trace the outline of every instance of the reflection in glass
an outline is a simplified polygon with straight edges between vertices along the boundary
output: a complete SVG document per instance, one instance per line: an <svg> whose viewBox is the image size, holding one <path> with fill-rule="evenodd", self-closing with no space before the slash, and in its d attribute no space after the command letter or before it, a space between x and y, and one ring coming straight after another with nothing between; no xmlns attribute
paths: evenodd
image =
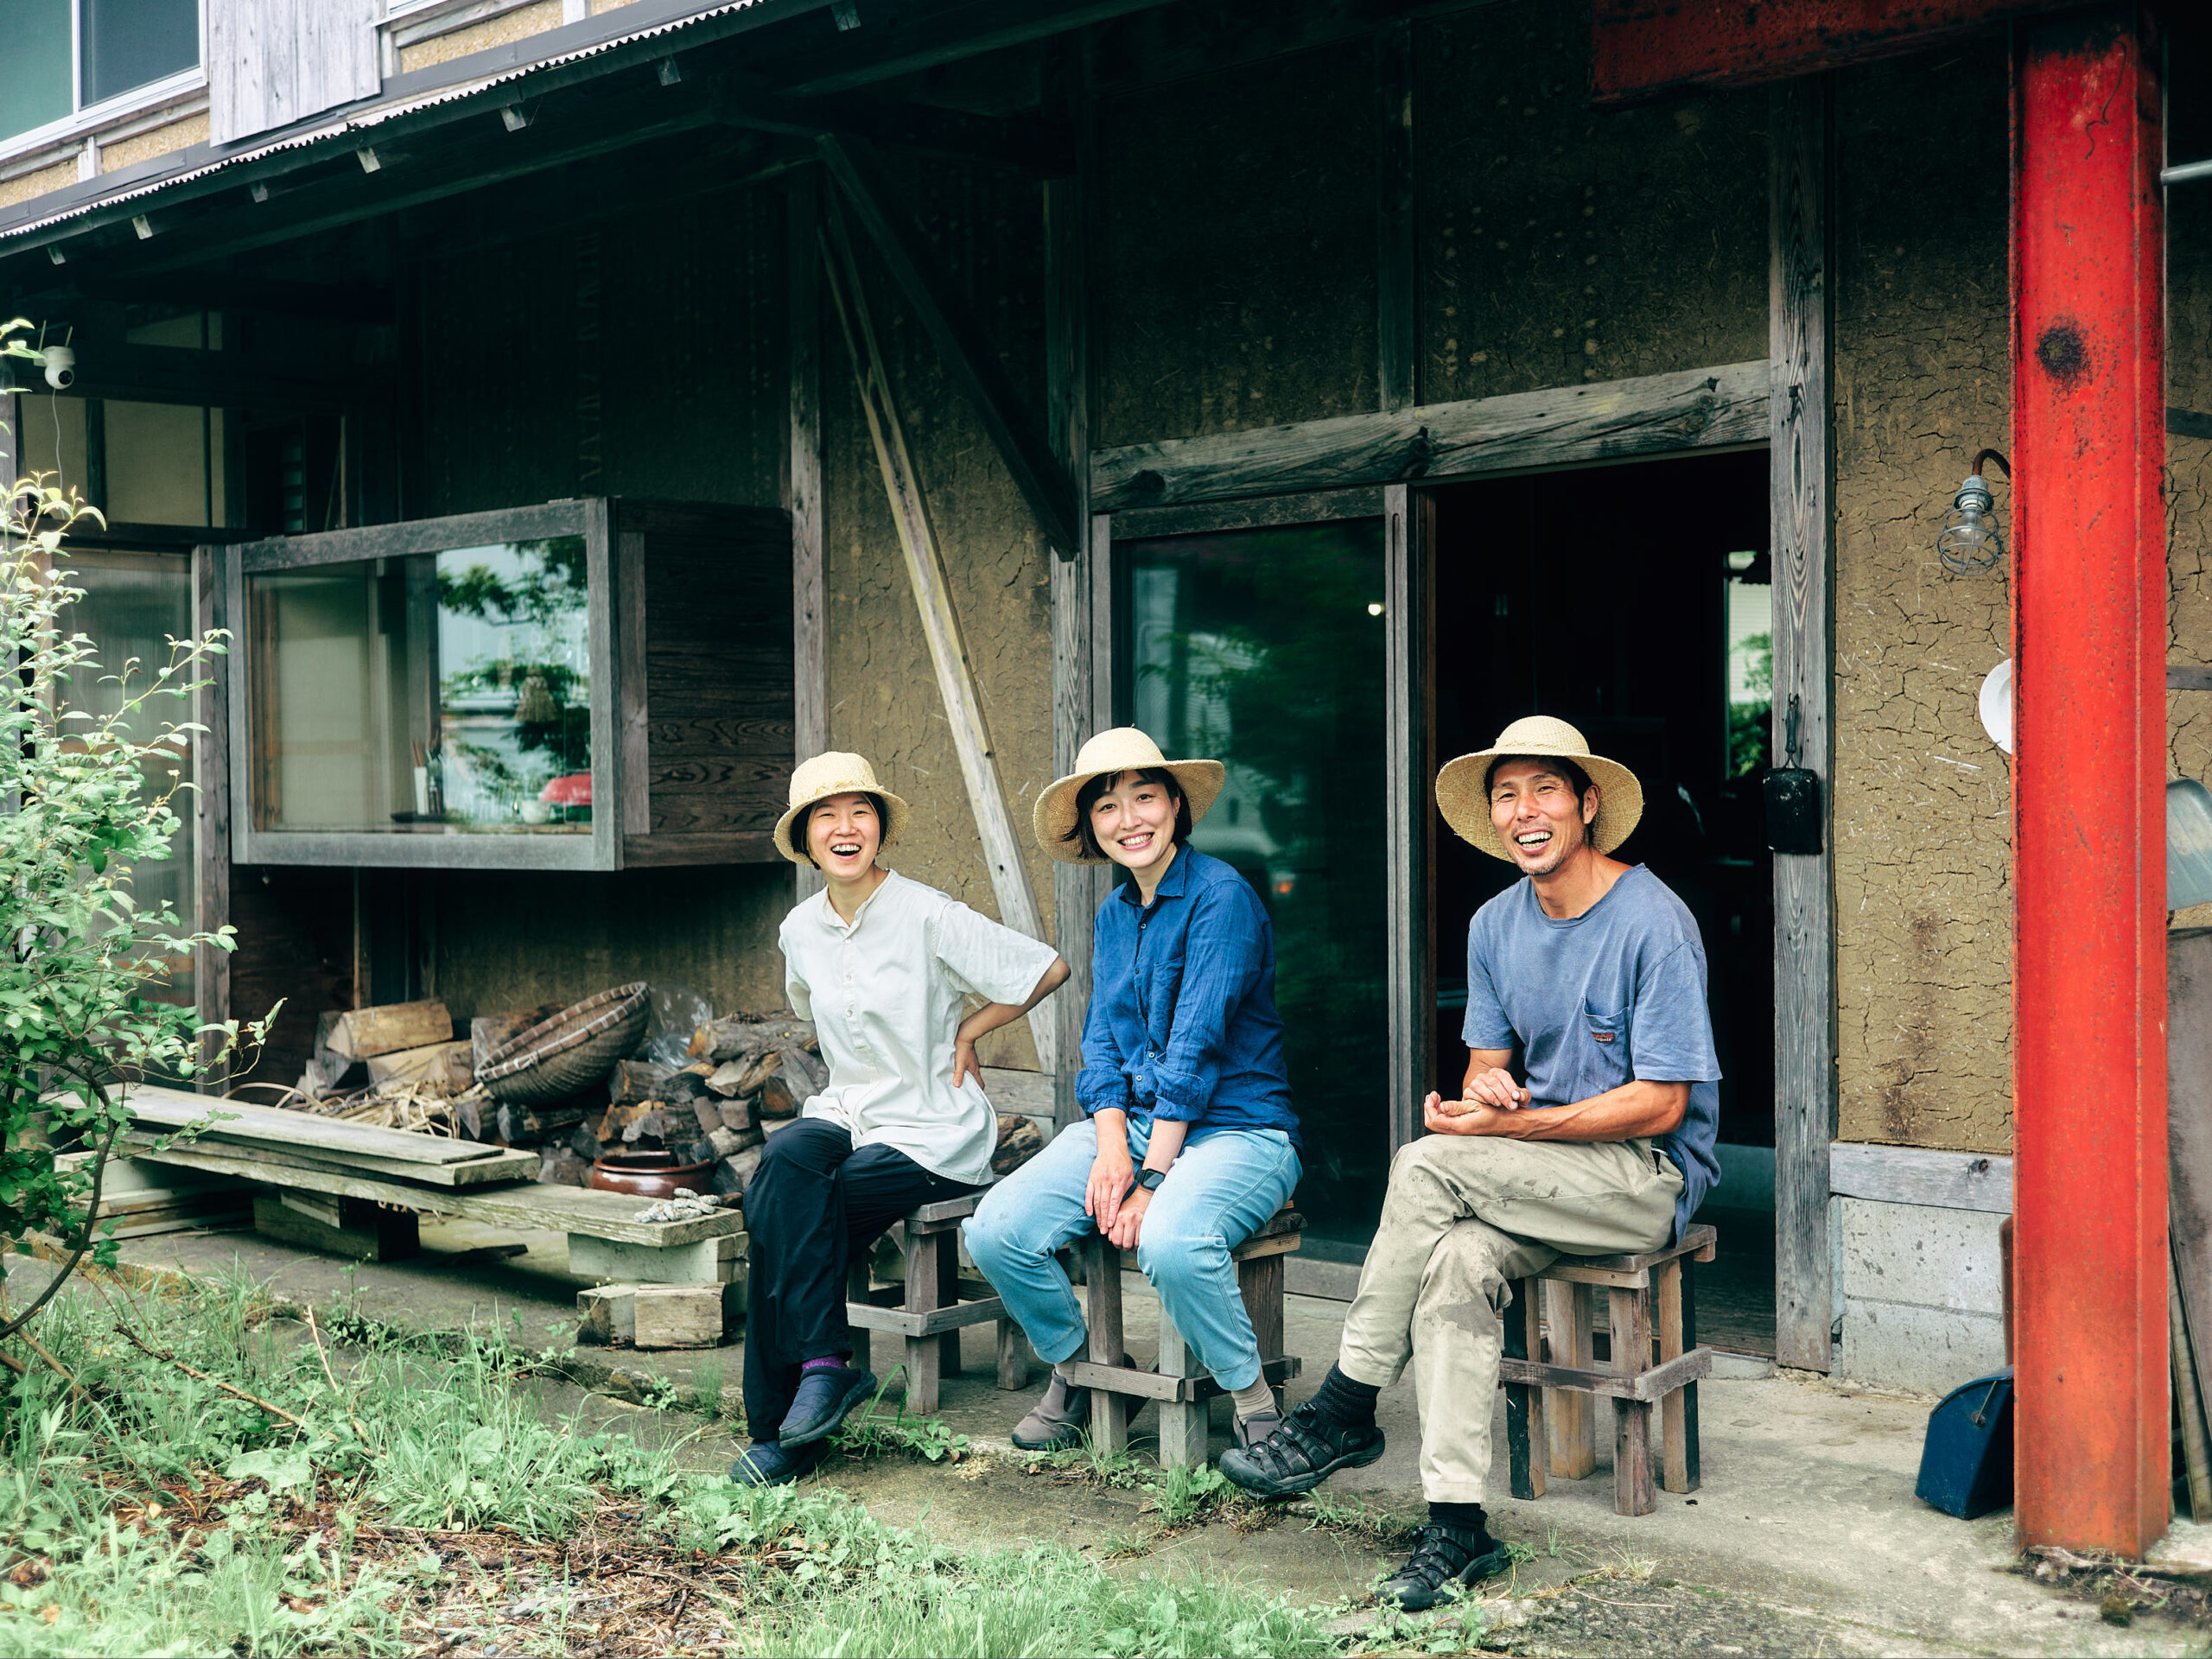
<svg viewBox="0 0 2212 1659"><path fill-rule="evenodd" d="M592 812L588 608L583 538L570 537L256 574L247 579L252 638L251 724L256 825L264 830L425 832L588 833Z"/></svg>
<svg viewBox="0 0 2212 1659"><path fill-rule="evenodd" d="M1133 719L1172 756L1217 757L1227 769L1224 792L1193 834L1193 845L1236 867L1262 896L1273 921L1291 1088L1306 1138L1300 1199L1312 1240L1363 1246L1376 1223L1388 1165L1385 650L1381 525L1368 520L1124 543Z"/></svg>
<svg viewBox="0 0 2212 1659"><path fill-rule="evenodd" d="M79 669L67 692L67 706L104 719L117 712L126 697L143 695L153 674L170 661L170 641L191 633L189 563L182 556L70 549L62 558L86 596L71 609L64 627L86 635L93 643L98 665ZM167 796L181 825L171 837L168 859L140 861L129 874L132 899L142 916L169 908L185 932L196 926L196 801L191 790L194 766L191 752L181 750L166 759L148 761L142 770L146 797ZM191 701L162 695L149 698L127 727L135 741L153 741L167 727L185 725L194 718ZM163 982L147 987L147 994L163 1001L190 1003L194 995L192 957L184 954L165 960Z"/></svg>

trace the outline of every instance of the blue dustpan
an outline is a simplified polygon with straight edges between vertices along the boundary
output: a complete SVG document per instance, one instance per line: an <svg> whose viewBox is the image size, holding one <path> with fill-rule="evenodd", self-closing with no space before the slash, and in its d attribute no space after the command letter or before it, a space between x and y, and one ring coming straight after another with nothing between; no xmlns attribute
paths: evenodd
<svg viewBox="0 0 2212 1659"><path fill-rule="evenodd" d="M1919 1497L1941 1511L1967 1520L2010 1505L2013 1500L2013 1370L2010 1368L1975 1379L1952 1391L1932 1410L1916 1491Z"/></svg>

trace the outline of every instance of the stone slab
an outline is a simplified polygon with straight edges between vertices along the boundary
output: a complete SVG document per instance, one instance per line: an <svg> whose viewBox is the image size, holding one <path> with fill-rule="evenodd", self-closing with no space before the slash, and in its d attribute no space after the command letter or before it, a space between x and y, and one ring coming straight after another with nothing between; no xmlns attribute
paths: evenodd
<svg viewBox="0 0 2212 1659"><path fill-rule="evenodd" d="M1842 1376L1858 1383L1938 1395L2000 1368L2004 1363L2003 1326L1999 1318L1961 1311L1847 1298L1844 1319L1840 1368Z"/></svg>
<svg viewBox="0 0 2212 1659"><path fill-rule="evenodd" d="M1841 1284L1846 1299L1955 1309L1989 1316L2002 1315L2002 1288L1999 1230L2004 1216L1986 1211L1883 1203L1845 1197L1839 1201L1841 1241Z"/></svg>

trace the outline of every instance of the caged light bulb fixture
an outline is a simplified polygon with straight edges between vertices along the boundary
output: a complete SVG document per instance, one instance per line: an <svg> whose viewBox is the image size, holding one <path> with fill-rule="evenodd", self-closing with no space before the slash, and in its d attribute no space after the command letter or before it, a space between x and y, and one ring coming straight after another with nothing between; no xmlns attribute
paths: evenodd
<svg viewBox="0 0 2212 1659"><path fill-rule="evenodd" d="M1946 569L1956 575L1974 574L1992 569L2002 559L2005 550L2004 537L1995 513L1993 497L1982 474L1985 463L1993 460L2010 480L2009 461L2000 452L1986 448L1975 454L1971 472L1956 492L1937 543L1938 556Z"/></svg>

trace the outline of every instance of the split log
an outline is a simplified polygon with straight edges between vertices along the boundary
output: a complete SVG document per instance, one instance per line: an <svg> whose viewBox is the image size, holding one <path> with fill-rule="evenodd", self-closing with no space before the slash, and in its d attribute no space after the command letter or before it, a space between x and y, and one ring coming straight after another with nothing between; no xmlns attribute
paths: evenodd
<svg viewBox="0 0 2212 1659"><path fill-rule="evenodd" d="M766 1079L760 1092L760 1107L763 1115L769 1117L788 1119L795 1116L800 1110L807 1096L798 1091L800 1085L779 1070Z"/></svg>
<svg viewBox="0 0 2212 1659"><path fill-rule="evenodd" d="M314 1049L306 1076L302 1078L302 1091L313 1094L349 1092L366 1085L369 1080L365 1063L340 1055L330 1048L331 1036L338 1020L344 1015L344 1010L325 1010L318 1015Z"/></svg>
<svg viewBox="0 0 2212 1659"><path fill-rule="evenodd" d="M755 1129L741 1133L717 1127L707 1138L717 1160L728 1159L752 1147L762 1145L766 1138L764 1132Z"/></svg>
<svg viewBox="0 0 2212 1659"><path fill-rule="evenodd" d="M690 1103L690 1109L697 1122L701 1135L710 1136L723 1128L719 1105L709 1098L703 1098Z"/></svg>
<svg viewBox="0 0 2212 1659"><path fill-rule="evenodd" d="M582 1187L588 1185L591 1161L582 1158L572 1148L563 1147L549 1149L543 1154L537 1179L540 1184L555 1184Z"/></svg>
<svg viewBox="0 0 2212 1659"><path fill-rule="evenodd" d="M685 1104L709 1100L711 1096L703 1078L688 1071L679 1071L668 1077L658 1097L670 1104Z"/></svg>
<svg viewBox="0 0 2212 1659"><path fill-rule="evenodd" d="M781 1052L771 1050L750 1062L736 1085L734 1094L741 1098L757 1096L768 1078L780 1070L783 1063Z"/></svg>
<svg viewBox="0 0 2212 1659"><path fill-rule="evenodd" d="M779 1050L784 1059L783 1074L792 1080L796 1086L804 1078L803 1096L821 1093L828 1083L828 1067L809 1049L787 1046Z"/></svg>
<svg viewBox="0 0 2212 1659"><path fill-rule="evenodd" d="M742 1134L756 1128L753 1104L743 1099L721 1102L718 1112L721 1128Z"/></svg>
<svg viewBox="0 0 2212 1659"><path fill-rule="evenodd" d="M688 1051L690 1058L709 1059L718 1066L733 1059L753 1060L768 1049L785 1045L813 1048L816 1036L811 1023L784 1017L756 1020L735 1017L716 1020L696 1029Z"/></svg>
<svg viewBox="0 0 2212 1659"><path fill-rule="evenodd" d="M503 1011L473 1018L469 1023L473 1066L481 1069L493 1052L523 1032L560 1012L563 1005L551 1003Z"/></svg>
<svg viewBox="0 0 2212 1659"><path fill-rule="evenodd" d="M537 1146L562 1141L583 1122L585 1114L581 1107L553 1107L539 1109L503 1102L498 1105L495 1120L499 1138L511 1146Z"/></svg>
<svg viewBox="0 0 2212 1659"><path fill-rule="evenodd" d="M372 1084L420 1084L448 1096L466 1091L473 1084L472 1046L468 1042L447 1040L424 1046L380 1053L367 1061Z"/></svg>
<svg viewBox="0 0 2212 1659"><path fill-rule="evenodd" d="M666 1142L666 1149L676 1165L713 1165L716 1160L715 1149L710 1141L702 1139Z"/></svg>
<svg viewBox="0 0 2212 1659"><path fill-rule="evenodd" d="M1042 1133L1033 1120L1022 1115L999 1116L997 1145L990 1163L995 1175L1004 1177L1033 1158L1045 1145Z"/></svg>
<svg viewBox="0 0 2212 1659"><path fill-rule="evenodd" d="M673 1075L670 1069L648 1061L619 1060L615 1065L609 1080L611 1103L618 1106L668 1100L670 1081Z"/></svg>
<svg viewBox="0 0 2212 1659"><path fill-rule="evenodd" d="M765 1151L761 1147L753 1147L721 1160L716 1166L711 1179L711 1189L716 1195L741 1197L759 1167Z"/></svg>
<svg viewBox="0 0 2212 1659"><path fill-rule="evenodd" d="M604 1153L604 1146L594 1127L593 1120L586 1118L575 1128L568 1143L569 1150L587 1163L596 1160Z"/></svg>
<svg viewBox="0 0 2212 1659"><path fill-rule="evenodd" d="M329 1051L344 1059L364 1059L396 1052L452 1042L454 1036L453 1019L442 1001L428 1001L354 1009L337 1014L329 1031Z"/></svg>
<svg viewBox="0 0 2212 1659"><path fill-rule="evenodd" d="M669 1109L654 1103L649 1109L630 1120L620 1129L619 1140L632 1146L648 1140L671 1147L679 1142L690 1142L700 1140L700 1128L696 1116L689 1108Z"/></svg>
<svg viewBox="0 0 2212 1659"><path fill-rule="evenodd" d="M741 1094L741 1084L752 1068L750 1061L733 1060L718 1065L707 1078L708 1088L713 1093L726 1098Z"/></svg>
<svg viewBox="0 0 2212 1659"><path fill-rule="evenodd" d="M610 1143L620 1138L623 1130L631 1123L660 1109L660 1103L649 1100L632 1103L611 1105L601 1118L597 1133L600 1139Z"/></svg>

